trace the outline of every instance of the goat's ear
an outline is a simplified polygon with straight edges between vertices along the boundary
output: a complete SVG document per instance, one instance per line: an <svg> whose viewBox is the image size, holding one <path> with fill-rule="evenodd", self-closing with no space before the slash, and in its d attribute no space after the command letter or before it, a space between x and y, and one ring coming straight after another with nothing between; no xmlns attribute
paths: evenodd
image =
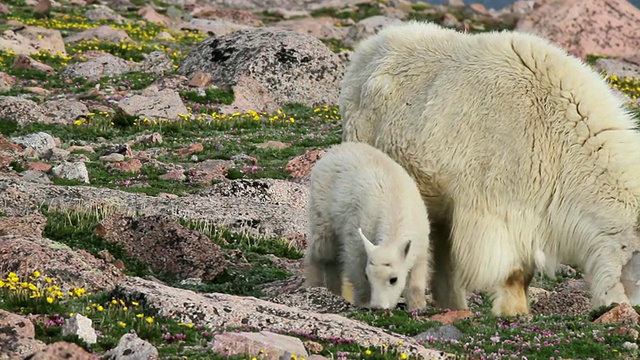
<svg viewBox="0 0 640 360"><path fill-rule="evenodd" d="M411 245L411 240L409 240L405 245L404 249L403 256L406 258L410 249Z"/></svg>
<svg viewBox="0 0 640 360"><path fill-rule="evenodd" d="M640 304L640 251L634 251L629 261L622 267L621 276L621 281L625 290L626 295L630 298L632 304Z"/></svg>
<svg viewBox="0 0 640 360"><path fill-rule="evenodd" d="M376 245L375 245L369 241L369 240L363 233L361 228L358 228L358 233L362 241L365 248L366 253L369 254L376 248Z"/></svg>

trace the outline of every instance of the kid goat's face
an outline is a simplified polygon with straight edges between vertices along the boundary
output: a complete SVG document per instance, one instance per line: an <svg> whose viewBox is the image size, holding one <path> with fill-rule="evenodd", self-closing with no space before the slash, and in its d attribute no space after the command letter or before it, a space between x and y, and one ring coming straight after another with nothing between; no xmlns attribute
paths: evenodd
<svg viewBox="0 0 640 360"><path fill-rule="evenodd" d="M406 285L407 277L409 269L406 264L406 257L410 247L410 242L404 241L399 242L386 246L379 246L375 245L368 240L359 229L359 233L364 245L367 255L368 260L365 270L366 275L371 288L371 298L369 306L375 308L391 309L395 307Z"/></svg>

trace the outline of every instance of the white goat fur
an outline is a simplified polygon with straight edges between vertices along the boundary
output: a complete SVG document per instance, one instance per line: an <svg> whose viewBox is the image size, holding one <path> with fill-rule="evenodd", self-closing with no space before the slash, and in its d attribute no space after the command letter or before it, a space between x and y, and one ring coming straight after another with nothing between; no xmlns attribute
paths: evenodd
<svg viewBox="0 0 640 360"><path fill-rule="evenodd" d="M387 27L357 45L341 86L340 111L344 120L343 141L366 142L387 153L414 177L427 207L431 221L431 241L434 247L434 272L430 287L438 306L459 309L467 308L466 291L489 290L494 298L493 312L501 316L529 312L528 285L537 268L552 275L558 262L580 266L591 279L592 306L597 307L615 302L639 303L640 244L636 230L640 196L640 137L633 118L623 107L623 100L614 95L603 78L578 59L540 37L519 32L493 32L471 35L431 24L412 21Z"/></svg>
<svg viewBox="0 0 640 360"><path fill-rule="evenodd" d="M417 309L425 307L425 292L431 267L429 240L430 227L426 208L414 181L402 167L381 151L363 143L351 143L347 142L331 147L315 164L310 175L309 210L309 241L305 257L305 277L307 286L324 286L337 295L341 294L343 275L352 284L354 304L365 307L392 308L396 306L404 289L408 308Z"/></svg>

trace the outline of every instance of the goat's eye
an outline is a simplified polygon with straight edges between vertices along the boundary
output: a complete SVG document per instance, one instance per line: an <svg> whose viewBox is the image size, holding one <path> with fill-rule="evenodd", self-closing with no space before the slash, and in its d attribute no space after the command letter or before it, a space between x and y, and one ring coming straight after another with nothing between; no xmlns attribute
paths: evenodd
<svg viewBox="0 0 640 360"><path fill-rule="evenodd" d="M397 281L397 277L394 277L389 280L389 281L391 285L394 285Z"/></svg>

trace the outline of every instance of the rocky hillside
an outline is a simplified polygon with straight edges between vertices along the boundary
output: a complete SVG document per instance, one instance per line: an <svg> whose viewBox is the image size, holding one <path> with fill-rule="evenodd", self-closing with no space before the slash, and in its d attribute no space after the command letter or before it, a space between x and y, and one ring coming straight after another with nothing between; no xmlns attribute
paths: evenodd
<svg viewBox="0 0 640 360"><path fill-rule="evenodd" d="M500 9L508 6L519 1L513 0L411 0L414 2L422 2L432 4L465 4L469 5L475 3L481 4L487 8ZM629 2L635 6L640 8L640 0L630 0ZM531 0L528 2L536 2L535 0Z"/></svg>
<svg viewBox="0 0 640 360"><path fill-rule="evenodd" d="M307 178L311 167L328 146L341 142L341 120L336 105L341 79L356 43L389 23L417 19L471 32L518 29L548 37L597 68L636 113L639 92L637 56L640 11L623 0L575 1L520 1L497 11L480 5L460 6L427 5L400 0L213 0L205 2L190 0L147 1L143 0L0 0L0 333L0 359L304 359L515 358L541 359L634 358L638 356L638 310L625 305L589 311L588 279L583 279L580 270L563 265L554 279L538 276L531 291L532 315L513 318L494 318L489 313L491 302L484 293L470 294L471 311L451 311L431 306L420 312L407 312L402 303L393 311L362 310L320 288L302 288L301 259L306 242Z"/></svg>

